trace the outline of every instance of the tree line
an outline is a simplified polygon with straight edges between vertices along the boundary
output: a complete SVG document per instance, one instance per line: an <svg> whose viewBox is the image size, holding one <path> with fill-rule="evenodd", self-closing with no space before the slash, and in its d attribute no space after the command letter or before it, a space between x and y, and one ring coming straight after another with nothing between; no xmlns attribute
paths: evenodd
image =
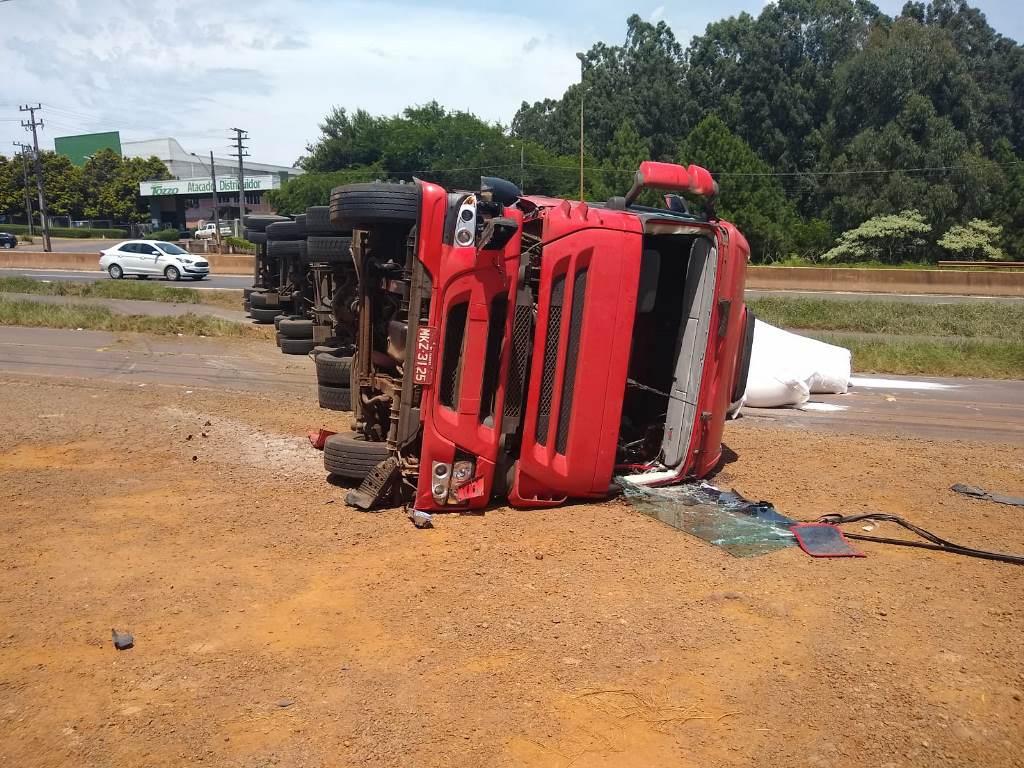
<svg viewBox="0 0 1024 768"><path fill-rule="evenodd" d="M67 216L73 220L96 219L118 223L147 222L150 216L148 203L139 197L139 181L167 179L171 177L164 163L157 158L124 158L109 148L96 151L81 167L73 165L66 156L48 151L41 152L40 157L45 185L48 213L52 216ZM17 222L25 219L25 174L21 156L9 158L0 155L0 212ZM34 165L30 159L28 166L28 184L34 220L38 222L38 211Z"/></svg>
<svg viewBox="0 0 1024 768"><path fill-rule="evenodd" d="M396 117L333 109L300 164L310 173L287 183L273 198L284 211L324 202L333 184L377 178L408 179L414 176L472 190L480 174L496 173L521 183L529 194L578 195L579 99L585 100L585 196L593 201L624 192L640 160L653 159L708 166L721 185L718 213L736 222L750 239L755 260L767 262L791 258L932 260L953 255L1024 256L1024 47L992 29L981 12L961 0L908 2L895 18L865 0L778 0L755 16L745 13L716 22L684 47L665 22L650 23L633 14L623 44L597 43L583 55L582 83L569 86L560 98L522 104L509 127L489 124L468 113L447 110L435 103L409 108ZM893 225L883 217L903 218L897 248L885 236L880 246L862 232L865 247L838 249L842 235L872 221L867 233Z"/></svg>

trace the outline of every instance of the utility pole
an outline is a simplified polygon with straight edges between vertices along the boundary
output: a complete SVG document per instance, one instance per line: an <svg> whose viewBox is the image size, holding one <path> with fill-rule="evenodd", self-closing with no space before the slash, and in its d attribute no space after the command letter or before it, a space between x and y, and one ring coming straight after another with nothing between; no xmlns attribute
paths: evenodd
<svg viewBox="0 0 1024 768"><path fill-rule="evenodd" d="M30 113L30 121L21 121L22 126L27 130L31 130L33 136L34 156L34 165L36 177L43 237L43 248L46 253L52 251L50 237L49 223L44 190L44 181L36 127L43 127L43 120L35 120L35 111L41 110L41 103L34 106L27 105L19 106L19 111Z"/></svg>
<svg viewBox="0 0 1024 768"><path fill-rule="evenodd" d="M20 147L22 160L24 183L24 191L28 231L30 237L34 235L31 202L31 197L29 189L29 177L28 156L29 146L18 142L13 142L14 146Z"/></svg>
<svg viewBox="0 0 1024 768"><path fill-rule="evenodd" d="M210 162L212 183L213 195L213 208L215 228L215 240L218 245L218 252L220 249L220 229L218 207L218 195L213 152L210 150Z"/></svg>
<svg viewBox="0 0 1024 768"><path fill-rule="evenodd" d="M524 145L521 140L520 147L521 152L520 155L520 190L521 192L525 191L524 159L525 155Z"/></svg>
<svg viewBox="0 0 1024 768"><path fill-rule="evenodd" d="M244 220L244 198L245 194L244 183L243 157L249 156L249 152L244 151L248 148L243 143L248 137L247 132L242 129L236 128L231 129L235 133L235 137L234 141L238 164L239 224L239 231L236 236L243 237L244 233L241 230Z"/></svg>

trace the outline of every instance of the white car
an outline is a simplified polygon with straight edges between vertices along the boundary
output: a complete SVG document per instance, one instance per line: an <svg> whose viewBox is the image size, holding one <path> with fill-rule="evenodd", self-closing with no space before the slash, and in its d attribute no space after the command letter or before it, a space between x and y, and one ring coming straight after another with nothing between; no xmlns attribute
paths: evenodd
<svg viewBox="0 0 1024 768"><path fill-rule="evenodd" d="M213 238L217 230L215 223L209 222L195 231L193 237L197 239L202 239ZM235 233L233 227L229 224L221 224L219 231L221 236L231 236Z"/></svg>
<svg viewBox="0 0 1024 768"><path fill-rule="evenodd" d="M128 240L100 252L99 267L114 279L120 279L125 276L135 275L141 278L152 276L162 276L169 280L176 281L184 277L194 280L201 280L209 274L209 263L175 244L156 240Z"/></svg>

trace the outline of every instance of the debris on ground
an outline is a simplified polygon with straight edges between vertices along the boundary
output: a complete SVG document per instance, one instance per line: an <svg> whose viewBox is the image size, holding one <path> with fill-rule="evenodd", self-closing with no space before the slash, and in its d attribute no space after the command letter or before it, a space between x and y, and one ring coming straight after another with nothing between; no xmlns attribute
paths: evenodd
<svg viewBox="0 0 1024 768"><path fill-rule="evenodd" d="M844 535L843 531L836 526L826 523L799 523L790 528L797 540L798 545L804 552L812 557L865 557L864 553L854 549Z"/></svg>
<svg viewBox="0 0 1024 768"><path fill-rule="evenodd" d="M719 547L737 557L746 557L764 554L795 545L796 539L789 529L796 522L778 513L771 503L763 501L751 502L735 491L722 491L706 483L693 483L661 487L638 486L619 476L616 481L633 507L643 513Z"/></svg>
<svg viewBox="0 0 1024 768"><path fill-rule="evenodd" d="M951 490L966 495L1003 504L1017 506L1024 506L1024 498L1011 496L998 492L992 492L979 488L964 484L958 483L951 486Z"/></svg>
<svg viewBox="0 0 1024 768"><path fill-rule="evenodd" d="M112 628L112 638L114 646L118 650L124 650L132 648L134 644L134 638L131 633L121 632Z"/></svg>

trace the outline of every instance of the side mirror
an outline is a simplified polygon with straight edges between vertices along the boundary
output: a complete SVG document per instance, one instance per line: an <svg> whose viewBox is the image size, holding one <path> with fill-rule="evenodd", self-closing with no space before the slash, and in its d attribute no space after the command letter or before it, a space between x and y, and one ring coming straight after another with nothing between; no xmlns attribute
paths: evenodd
<svg viewBox="0 0 1024 768"><path fill-rule="evenodd" d="M517 186L511 182L497 177L489 177L483 176L480 181L480 190L483 197L501 205L512 205L521 197L521 192Z"/></svg>

